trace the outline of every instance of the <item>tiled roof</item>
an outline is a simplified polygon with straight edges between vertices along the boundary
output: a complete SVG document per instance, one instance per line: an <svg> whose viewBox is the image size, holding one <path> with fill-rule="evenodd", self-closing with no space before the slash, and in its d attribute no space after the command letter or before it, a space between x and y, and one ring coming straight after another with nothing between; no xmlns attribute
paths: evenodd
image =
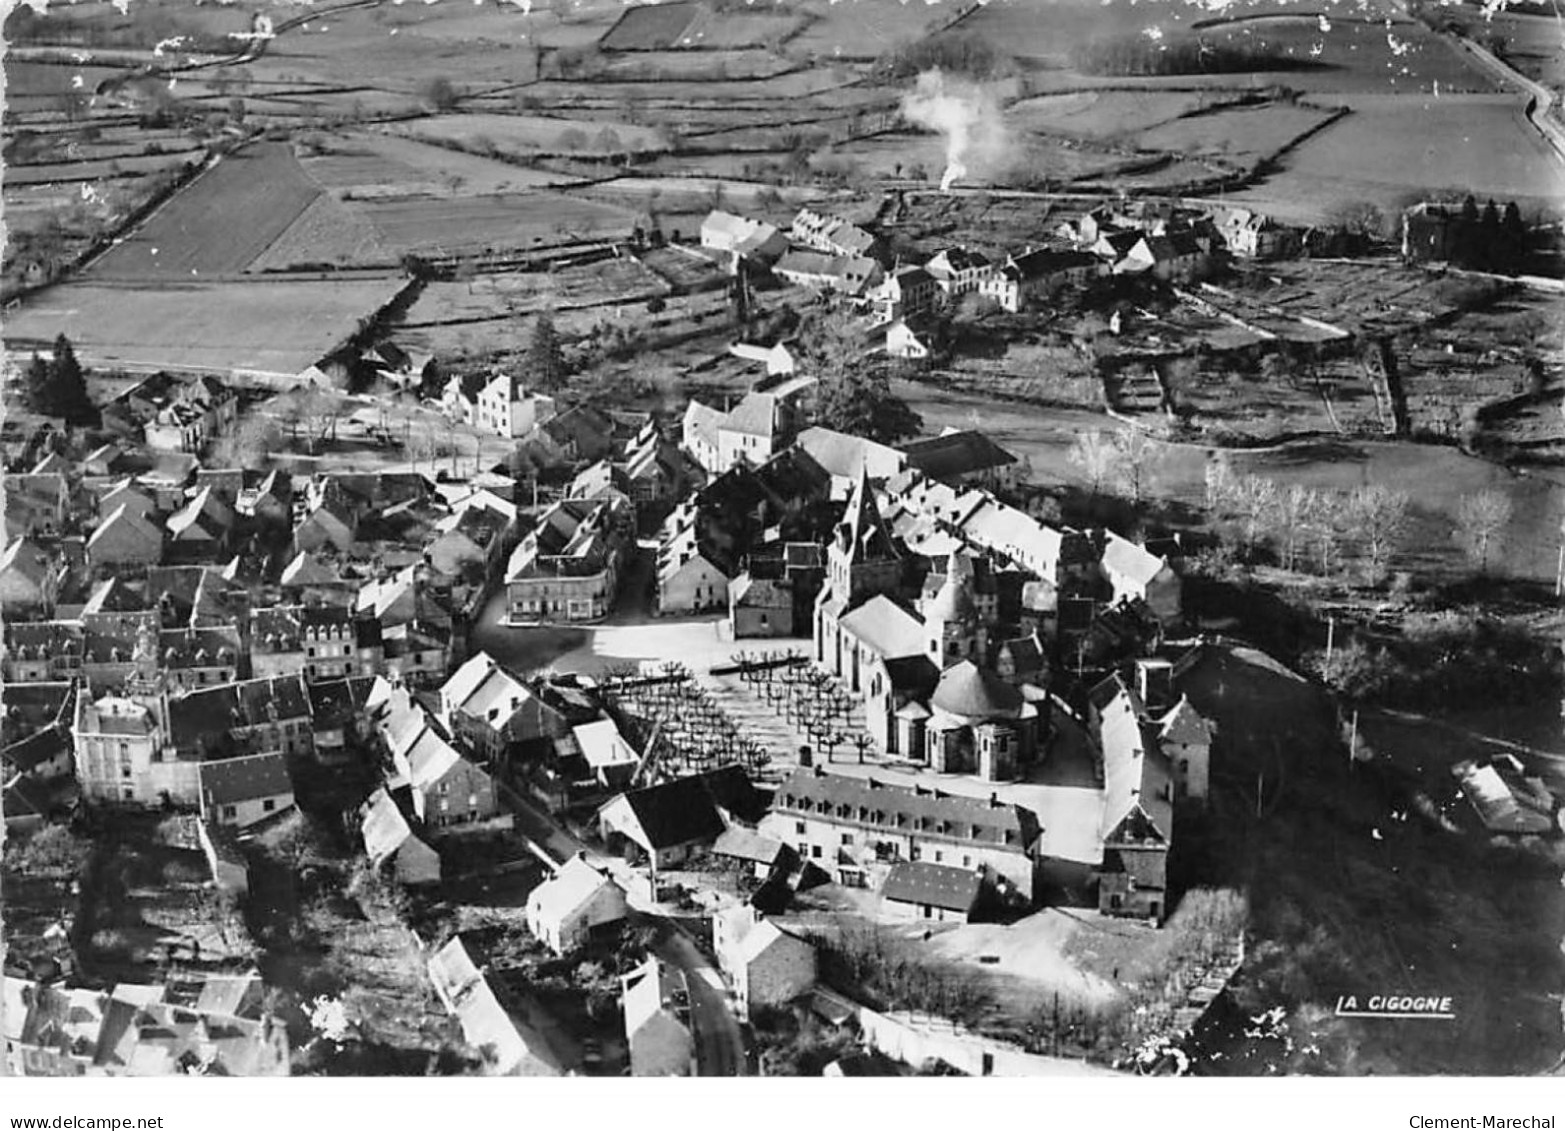
<svg viewBox="0 0 1565 1131"><path fill-rule="evenodd" d="M932 706L955 716L979 720L1012 719L1020 717L1024 703L1021 692L994 672L979 667L970 660L963 660L945 671L931 699Z"/></svg>
<svg viewBox="0 0 1565 1131"><path fill-rule="evenodd" d="M926 645L924 621L883 594L877 594L859 607L841 618L840 624L843 629L872 648L885 658L895 658L922 654Z"/></svg>

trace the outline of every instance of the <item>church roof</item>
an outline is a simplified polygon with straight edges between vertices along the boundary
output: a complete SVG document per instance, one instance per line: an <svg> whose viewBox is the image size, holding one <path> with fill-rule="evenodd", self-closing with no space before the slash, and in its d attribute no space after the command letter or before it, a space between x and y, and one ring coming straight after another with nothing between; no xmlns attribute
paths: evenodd
<svg viewBox="0 0 1565 1131"><path fill-rule="evenodd" d="M1021 715L1024 702L1021 692L994 672L979 667L971 661L965 660L954 665L943 674L931 700L933 706L955 716L984 719L1001 718L1016 718Z"/></svg>

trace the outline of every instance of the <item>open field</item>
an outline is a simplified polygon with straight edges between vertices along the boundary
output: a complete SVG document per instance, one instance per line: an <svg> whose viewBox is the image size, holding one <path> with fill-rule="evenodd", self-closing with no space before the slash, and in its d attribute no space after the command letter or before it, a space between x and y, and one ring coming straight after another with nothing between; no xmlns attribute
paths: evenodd
<svg viewBox="0 0 1565 1131"><path fill-rule="evenodd" d="M1249 167L1268 158L1326 120L1329 115L1327 111L1306 106L1271 103L1258 106L1237 108L1183 118L1148 129L1135 136L1135 142L1142 148L1215 158Z"/></svg>
<svg viewBox="0 0 1565 1131"><path fill-rule="evenodd" d="M452 322L535 313L548 307L556 310L642 301L669 289L657 275L630 259L616 259L588 266L565 268L547 273L506 273L482 275L468 282L433 282L426 285L400 324L408 328Z"/></svg>
<svg viewBox="0 0 1565 1131"><path fill-rule="evenodd" d="M417 198L355 202L355 210L379 231L386 246L400 254L407 252L436 255L473 254L629 236L636 218L631 213L602 204L552 193L532 192L449 198Z"/></svg>
<svg viewBox="0 0 1565 1131"><path fill-rule="evenodd" d="M1014 128L1069 135L1102 140L1146 130L1222 100L1222 96L1205 92L1128 90L1100 90L1046 95L1022 99L1007 106L1005 112L1007 124Z"/></svg>
<svg viewBox="0 0 1565 1131"><path fill-rule="evenodd" d="M309 176L345 197L371 198L428 195L483 195L573 183L575 179L545 170L523 167L427 144L414 139L373 131L352 131L344 133L309 134L300 160Z"/></svg>
<svg viewBox="0 0 1565 1131"><path fill-rule="evenodd" d="M1565 82L1565 40L1557 16L1511 10L1494 12L1476 31L1491 33L1501 39L1501 57L1518 71L1537 82L1556 88Z"/></svg>
<svg viewBox="0 0 1565 1131"><path fill-rule="evenodd" d="M464 148L513 156L543 152L562 153L619 154L633 152L653 152L666 148L666 142L657 129L623 122L580 121L568 118L496 114L453 114L421 119L396 128L400 132L423 140L456 144Z"/></svg>
<svg viewBox="0 0 1565 1131"><path fill-rule="evenodd" d="M240 273L298 217L321 190L304 173L286 143L264 142L226 157L167 202L146 225L113 248L92 266L90 278L117 278L172 279Z"/></svg>
<svg viewBox="0 0 1565 1131"><path fill-rule="evenodd" d="M9 348L26 349L53 341L60 332L69 336L85 364L100 368L191 369L223 374L242 369L285 375L297 374L341 344L356 330L360 320L384 306L406 283L401 278L335 279L316 281L262 282L71 283L58 286L29 300L6 318L5 335Z"/></svg>
<svg viewBox="0 0 1565 1131"><path fill-rule="evenodd" d="M673 2L627 9L597 44L604 51L633 52L666 50L671 48L736 49L780 43L798 28L800 21L794 16L780 12L754 11L732 11L714 12L697 3Z"/></svg>

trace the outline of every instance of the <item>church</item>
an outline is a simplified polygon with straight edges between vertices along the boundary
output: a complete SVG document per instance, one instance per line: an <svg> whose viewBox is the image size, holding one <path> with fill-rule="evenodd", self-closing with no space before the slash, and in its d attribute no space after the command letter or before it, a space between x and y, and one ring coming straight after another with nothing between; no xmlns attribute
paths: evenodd
<svg viewBox="0 0 1565 1131"><path fill-rule="evenodd" d="M862 473L827 549L827 578L816 604L813 661L863 699L866 727L888 757L944 773L972 774L991 781L1010 781L1038 756L1045 742L1048 715L1043 650L1036 636L999 641L996 600L978 585L979 565L961 548L951 551L942 573L930 572L916 600L903 598L916 567L885 525L866 475Z"/></svg>

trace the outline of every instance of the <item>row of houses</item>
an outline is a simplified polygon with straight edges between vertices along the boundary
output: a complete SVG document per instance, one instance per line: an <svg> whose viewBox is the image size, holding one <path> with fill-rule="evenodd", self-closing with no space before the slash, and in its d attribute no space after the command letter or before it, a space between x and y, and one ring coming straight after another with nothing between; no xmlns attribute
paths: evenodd
<svg viewBox="0 0 1565 1131"><path fill-rule="evenodd" d="M7 1072L19 1076L288 1076L289 1051L284 1024L262 1011L261 981L256 974L214 975L162 985L119 984L109 991L41 983L7 974L4 979L4 1031Z"/></svg>

